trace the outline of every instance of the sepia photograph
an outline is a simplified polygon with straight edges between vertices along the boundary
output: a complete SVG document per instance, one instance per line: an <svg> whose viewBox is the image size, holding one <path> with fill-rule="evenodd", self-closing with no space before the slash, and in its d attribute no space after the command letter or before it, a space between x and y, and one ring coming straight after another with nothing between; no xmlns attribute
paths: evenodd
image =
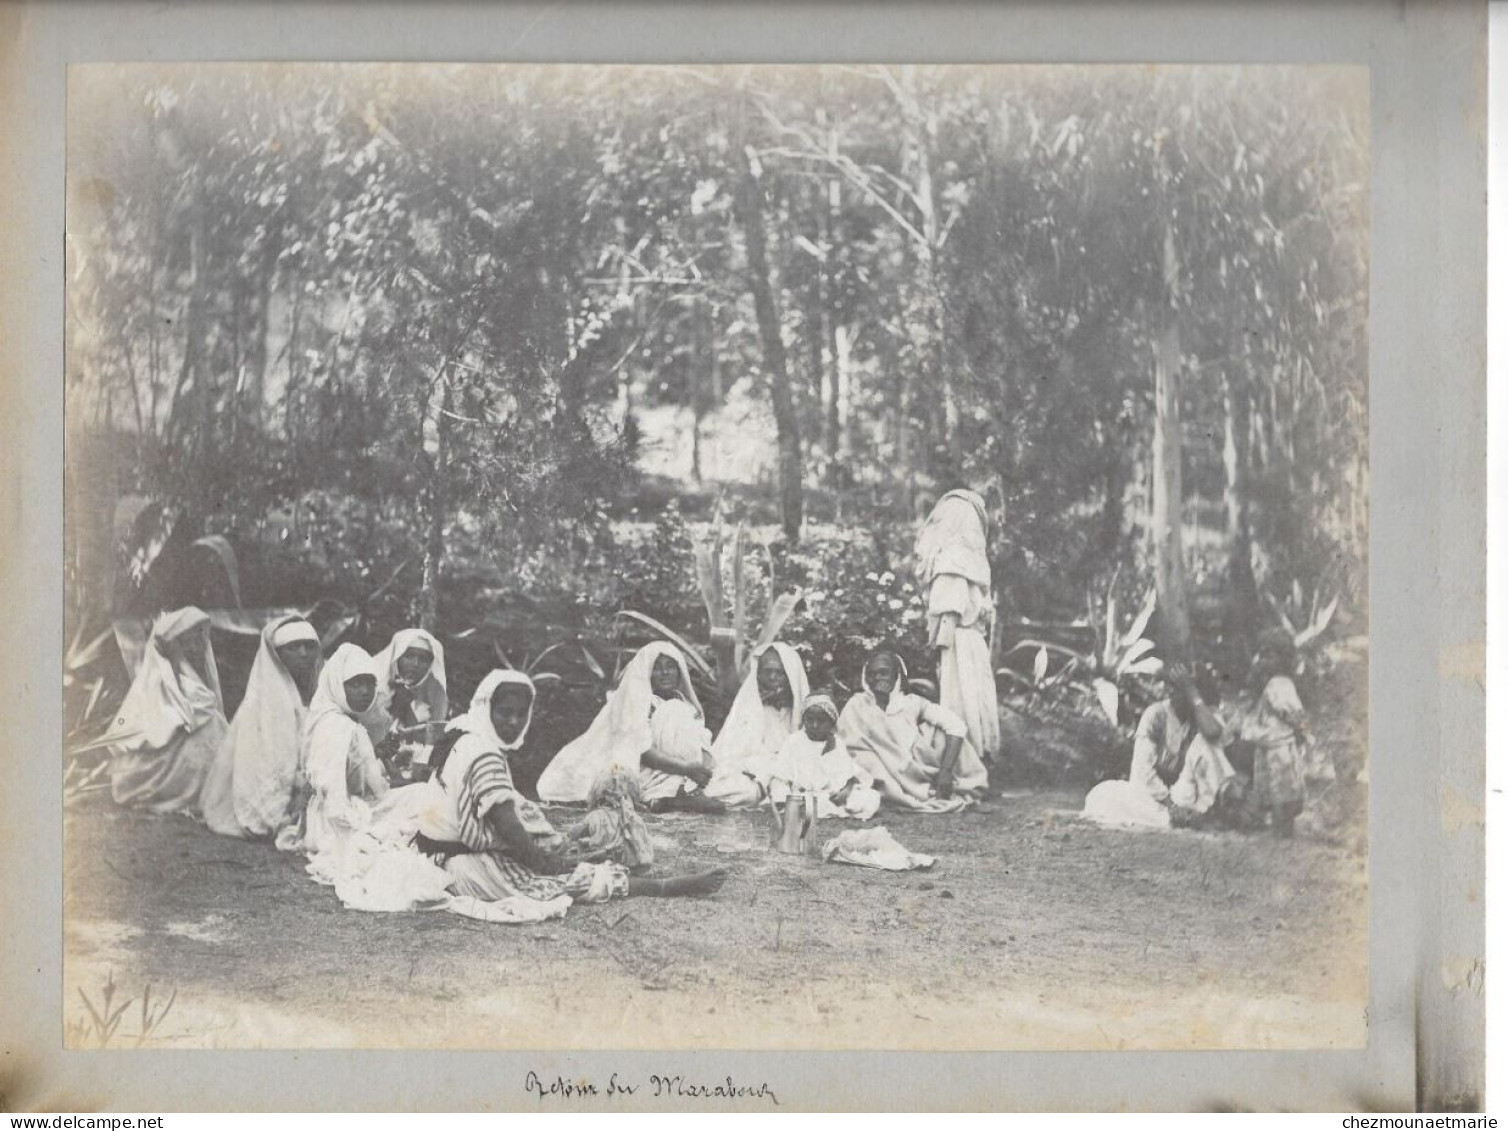
<svg viewBox="0 0 1508 1131"><path fill-rule="evenodd" d="M64 1041L67 1048L1200 1050L1365 1048L1368 1038L1369 85L1366 68L1327 66L100 64L70 66L67 105L64 688Z"/></svg>

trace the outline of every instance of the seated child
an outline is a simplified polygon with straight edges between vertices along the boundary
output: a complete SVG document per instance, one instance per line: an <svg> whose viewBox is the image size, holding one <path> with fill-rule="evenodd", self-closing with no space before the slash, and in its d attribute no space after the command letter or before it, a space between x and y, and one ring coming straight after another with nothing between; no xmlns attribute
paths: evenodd
<svg viewBox="0 0 1508 1131"><path fill-rule="evenodd" d="M802 705L801 728L785 739L768 768L767 791L778 806L793 792L816 792L820 796L818 817L849 817L866 820L876 814L882 798L874 786L874 779L857 765L835 733L838 711L833 700L825 694L808 696Z"/></svg>
<svg viewBox="0 0 1508 1131"><path fill-rule="evenodd" d="M567 839L577 858L593 863L606 861L622 865L632 872L645 871L653 862L653 845L648 829L638 810L642 805L641 791L636 777L615 764L597 778L588 796L589 810L585 817L567 833Z"/></svg>

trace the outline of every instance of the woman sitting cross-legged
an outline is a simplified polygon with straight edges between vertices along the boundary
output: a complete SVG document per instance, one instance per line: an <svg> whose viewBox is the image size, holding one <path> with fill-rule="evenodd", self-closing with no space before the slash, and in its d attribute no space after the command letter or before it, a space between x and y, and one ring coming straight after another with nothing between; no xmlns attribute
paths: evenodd
<svg viewBox="0 0 1508 1131"><path fill-rule="evenodd" d="M514 788L507 754L521 747L534 711L535 687L527 675L514 671L492 671L479 685L467 713L450 724L455 741L444 740L437 746L435 775L428 784L408 788L426 791L419 813L417 847L441 863L451 879L450 891L461 900L451 908L481 918L495 918L488 905L500 905L511 914L529 902L558 906L557 901L601 902L614 897L702 895L718 891L727 876L721 869L663 879L630 876L625 865L607 861L589 863L570 858L570 842L555 830L539 807Z"/></svg>
<svg viewBox="0 0 1508 1131"><path fill-rule="evenodd" d="M967 737L967 726L956 714L906 689L904 664L896 653L883 650L873 654L862 671L863 690L849 699L839 718L838 735L861 770L870 774L886 803L930 813L956 812L981 796L988 785L987 770Z"/></svg>
<svg viewBox="0 0 1508 1131"><path fill-rule="evenodd" d="M218 675L209 635L209 616L197 608L188 607L161 615L153 626L139 667L109 734L111 794L116 802L161 813L182 812L197 816L202 786L227 729Z"/></svg>
<svg viewBox="0 0 1508 1131"><path fill-rule="evenodd" d="M426 761L430 747L443 734L449 710L444 646L434 635L421 629L405 629L395 633L388 646L374 657L378 683L377 697L364 722L380 759L393 779L404 780L427 776Z"/></svg>
<svg viewBox="0 0 1508 1131"><path fill-rule="evenodd" d="M801 706L808 693L808 679L800 656L789 644L773 643L755 652L753 667L741 685L711 749L715 770L705 793L733 809L760 805L764 792L760 781L768 776L769 763L789 737L801 731Z"/></svg>
<svg viewBox="0 0 1508 1131"><path fill-rule="evenodd" d="M270 839L300 820L295 793L307 707L317 687L321 664L320 639L310 623L297 615L277 618L264 627L242 700L207 775L201 794L201 810L210 829L225 836Z"/></svg>
<svg viewBox="0 0 1508 1131"><path fill-rule="evenodd" d="M667 643L653 642L638 651L623 670L620 680L586 732L560 750L541 774L537 786L540 799L551 802L585 802L594 781L613 764L638 772L642 799L653 812L674 809L719 813L726 807L702 792L714 774L710 735L685 662L679 650Z"/></svg>
<svg viewBox="0 0 1508 1131"><path fill-rule="evenodd" d="M1137 725L1129 779L1099 783L1085 798L1084 817L1103 825L1160 829L1234 823L1242 803L1242 783L1224 753L1233 735L1217 712L1221 700L1218 677L1205 667L1196 675L1185 665L1172 665L1167 669L1168 696L1148 706Z"/></svg>

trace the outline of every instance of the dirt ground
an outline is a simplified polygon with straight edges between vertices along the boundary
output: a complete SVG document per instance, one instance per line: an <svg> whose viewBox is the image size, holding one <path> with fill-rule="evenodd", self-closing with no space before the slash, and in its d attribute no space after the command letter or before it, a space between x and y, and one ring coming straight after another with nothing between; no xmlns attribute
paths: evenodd
<svg viewBox="0 0 1508 1131"><path fill-rule="evenodd" d="M876 819L910 849L938 857L931 871L893 874L775 854L767 814L651 817L660 874L720 863L732 873L721 894L707 899L631 900L573 908L565 919L532 926L492 926L440 912L379 915L344 910L332 892L304 876L302 859L216 836L188 819L123 811L98 794L70 806L65 816L67 1022L80 1023L112 975L117 998L177 994L172 1010L145 1042L176 1047L728 1048L1045 1049L1357 1047L1365 1043L1367 893L1359 840L1307 831L1295 840L1196 832L1140 833L1099 829L1077 818L1083 791L1008 792L989 811L942 817L885 812ZM136 1003L126 1010L113 1045L134 1045L141 1025ZM1364 785L1334 786L1346 810L1365 813ZM70 1042L88 1046L91 1038L71 1029Z"/></svg>

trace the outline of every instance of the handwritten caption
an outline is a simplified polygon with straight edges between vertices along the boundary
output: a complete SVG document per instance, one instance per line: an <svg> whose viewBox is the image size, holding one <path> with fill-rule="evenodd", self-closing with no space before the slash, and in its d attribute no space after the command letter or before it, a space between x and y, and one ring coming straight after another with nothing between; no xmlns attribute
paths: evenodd
<svg viewBox="0 0 1508 1131"><path fill-rule="evenodd" d="M581 1099L635 1097L639 1098L709 1100L742 1099L765 1100L779 1107L778 1097L766 1081L754 1084L736 1082L732 1075L711 1083L691 1079L682 1074L655 1075L633 1078L613 1072L605 1082L583 1078L568 1080L560 1075L542 1076L531 1069L525 1076L524 1089L542 1104L548 1101L568 1102Z"/></svg>

